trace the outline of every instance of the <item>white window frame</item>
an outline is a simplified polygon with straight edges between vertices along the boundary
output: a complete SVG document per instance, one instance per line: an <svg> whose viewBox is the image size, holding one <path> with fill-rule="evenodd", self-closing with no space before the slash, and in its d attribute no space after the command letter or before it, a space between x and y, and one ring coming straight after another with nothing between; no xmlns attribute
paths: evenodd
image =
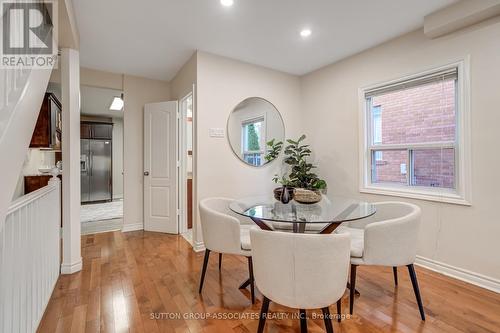
<svg viewBox="0 0 500 333"><path fill-rule="evenodd" d="M470 146L470 77L469 73L470 63L469 56L440 67L434 68L393 80L364 87L359 89L359 120L360 124L359 143L359 159L360 163L359 170L359 176L360 192L373 194L394 196L465 205L471 205ZM456 104L456 140L447 144L439 143L434 145L439 148L446 146L455 148L455 189L404 185L400 184L376 183L371 183L371 154L375 146L371 146L371 124L369 104L366 100L366 92L381 87L399 83L453 68L457 68L458 72ZM384 150L390 148L397 149L430 148L432 144L422 144L384 145ZM409 166L409 160L406 165Z"/></svg>

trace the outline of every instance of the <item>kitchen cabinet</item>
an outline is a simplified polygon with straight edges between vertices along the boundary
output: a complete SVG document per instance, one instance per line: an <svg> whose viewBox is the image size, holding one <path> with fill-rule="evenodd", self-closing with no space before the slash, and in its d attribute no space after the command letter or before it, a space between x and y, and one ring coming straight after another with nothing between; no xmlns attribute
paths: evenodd
<svg viewBox="0 0 500 333"><path fill-rule="evenodd" d="M113 124L109 123L87 122L81 122L80 131L81 135L81 139L93 139L108 140L112 140L112 136Z"/></svg>
<svg viewBox="0 0 500 333"><path fill-rule="evenodd" d="M49 180L52 178L52 175L36 175L32 176L25 176L24 179L24 194L27 194L37 190L48 185ZM62 180L62 176L61 175L57 176Z"/></svg>
<svg viewBox="0 0 500 333"><path fill-rule="evenodd" d="M86 123L82 122L80 125L80 138L83 139L90 139L92 135L92 124L90 123Z"/></svg>
<svg viewBox="0 0 500 333"><path fill-rule="evenodd" d="M62 108L60 103L54 94L50 93L46 93L43 101L40 110L30 144L29 148L43 148L57 150L61 150L62 124Z"/></svg>

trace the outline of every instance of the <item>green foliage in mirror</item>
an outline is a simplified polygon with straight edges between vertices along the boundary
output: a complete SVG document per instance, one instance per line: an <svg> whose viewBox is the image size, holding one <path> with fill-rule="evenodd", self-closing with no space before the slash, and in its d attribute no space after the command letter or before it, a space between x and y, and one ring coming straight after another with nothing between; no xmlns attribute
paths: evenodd
<svg viewBox="0 0 500 333"><path fill-rule="evenodd" d="M260 151L259 137L255 128L255 126L254 124L250 124L249 126L248 124L248 150L251 151Z"/></svg>
<svg viewBox="0 0 500 333"><path fill-rule="evenodd" d="M266 144L267 148L267 152L265 156L265 160L269 162L273 160L278 157L283 145L283 141L277 141L277 140L273 138L273 139L267 142Z"/></svg>

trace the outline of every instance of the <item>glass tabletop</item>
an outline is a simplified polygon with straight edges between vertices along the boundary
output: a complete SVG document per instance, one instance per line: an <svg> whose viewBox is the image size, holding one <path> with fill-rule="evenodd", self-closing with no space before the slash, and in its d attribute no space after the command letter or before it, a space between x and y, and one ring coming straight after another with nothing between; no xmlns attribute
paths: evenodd
<svg viewBox="0 0 500 333"><path fill-rule="evenodd" d="M335 196L323 195L320 202L313 204L302 204L293 200L286 204L279 202L271 195L269 196L244 198L233 201L229 207L235 213L251 218L266 221L297 223L322 223L345 222L365 218L373 215L376 211L375 206L370 203L344 197L340 196Z"/></svg>

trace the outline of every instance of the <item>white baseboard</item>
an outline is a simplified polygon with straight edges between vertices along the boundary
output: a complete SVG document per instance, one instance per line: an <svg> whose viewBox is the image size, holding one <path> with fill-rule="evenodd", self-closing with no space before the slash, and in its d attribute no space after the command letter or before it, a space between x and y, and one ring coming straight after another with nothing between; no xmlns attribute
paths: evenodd
<svg viewBox="0 0 500 333"><path fill-rule="evenodd" d="M464 269L452 266L447 264L423 257L417 256L415 263L417 265L442 274L492 291L500 294L500 280L477 273Z"/></svg>
<svg viewBox="0 0 500 333"><path fill-rule="evenodd" d="M144 229L143 224L144 223L135 223L133 224L124 224L122 228L122 232L128 232L142 230Z"/></svg>
<svg viewBox="0 0 500 333"><path fill-rule="evenodd" d="M85 222L81 223L81 234L83 235L100 233L121 230L123 225L123 218L117 218L113 219L99 221L95 221Z"/></svg>
<svg viewBox="0 0 500 333"><path fill-rule="evenodd" d="M193 250L196 252L200 252L205 251L206 247L205 249L204 242L193 242Z"/></svg>
<svg viewBox="0 0 500 333"><path fill-rule="evenodd" d="M82 260L80 257L79 261L72 263L62 263L61 266L61 274L66 274L64 275L71 274L78 272L82 270Z"/></svg>

